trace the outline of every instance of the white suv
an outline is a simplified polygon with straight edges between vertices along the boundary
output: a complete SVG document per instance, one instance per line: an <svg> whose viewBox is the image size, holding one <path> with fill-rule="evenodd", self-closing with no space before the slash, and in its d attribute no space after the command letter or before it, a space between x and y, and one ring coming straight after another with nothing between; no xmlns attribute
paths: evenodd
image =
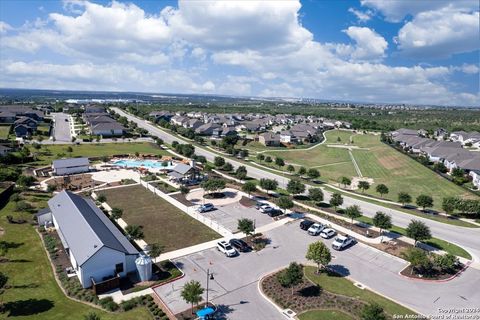
<svg viewBox="0 0 480 320"><path fill-rule="evenodd" d="M237 253L236 249L231 246L230 244L225 241L221 241L217 243L217 250L223 253L228 257L232 257L237 255Z"/></svg>
<svg viewBox="0 0 480 320"><path fill-rule="evenodd" d="M341 250L355 243L356 241L354 238L348 235L344 236L341 235L336 238L335 239L332 244L332 248L336 250Z"/></svg>
<svg viewBox="0 0 480 320"><path fill-rule="evenodd" d="M314 223L307 231L309 235L316 236L320 234L325 228L326 227L322 224L318 223Z"/></svg>

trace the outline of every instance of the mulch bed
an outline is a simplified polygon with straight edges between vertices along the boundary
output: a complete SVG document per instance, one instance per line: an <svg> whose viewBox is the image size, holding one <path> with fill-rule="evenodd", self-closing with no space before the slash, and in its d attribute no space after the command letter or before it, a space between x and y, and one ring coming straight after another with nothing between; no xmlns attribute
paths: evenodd
<svg viewBox="0 0 480 320"><path fill-rule="evenodd" d="M81 189L99 185L103 183L93 180L91 174L82 174L80 175L75 175L55 178L46 182L49 186L50 185L56 186L58 190L59 189L65 188L69 190L81 190ZM113 183L109 184L113 186Z"/></svg>
<svg viewBox="0 0 480 320"><path fill-rule="evenodd" d="M414 246L406 242L396 239L395 240L387 241L384 242L379 244L372 244L370 243L369 245L374 247L380 250L395 256L403 259L402 254L404 252L409 249L413 247Z"/></svg>
<svg viewBox="0 0 480 320"><path fill-rule="evenodd" d="M174 194L168 195L183 204L187 206L191 206L194 205L193 203L186 199L185 195L181 193L177 193L179 194Z"/></svg>
<svg viewBox="0 0 480 320"><path fill-rule="evenodd" d="M462 271L465 266L464 264L458 263L455 267L454 269L449 272L442 272L438 270L433 270L431 274L423 275L416 272L412 265L409 265L400 272L401 274L402 275L413 279L432 280L436 281L440 280L446 280L452 277L461 271Z"/></svg>
<svg viewBox="0 0 480 320"><path fill-rule="evenodd" d="M342 311L351 315L359 315L364 305L364 303L356 299L340 295L334 294L324 290L319 286L304 278L301 284L294 287L293 294L291 288L282 287L277 280L277 273L265 277L261 283L262 291L278 305L284 309L289 308L298 314L305 311L316 309L333 309Z"/></svg>
<svg viewBox="0 0 480 320"><path fill-rule="evenodd" d="M239 202L242 205L246 207L253 207L256 203L256 201L244 196L243 195Z"/></svg>

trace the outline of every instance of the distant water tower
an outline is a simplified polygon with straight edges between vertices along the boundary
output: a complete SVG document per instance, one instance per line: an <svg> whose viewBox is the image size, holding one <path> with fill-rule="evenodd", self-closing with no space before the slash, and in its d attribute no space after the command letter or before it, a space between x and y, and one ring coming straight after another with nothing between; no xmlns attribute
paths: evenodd
<svg viewBox="0 0 480 320"><path fill-rule="evenodd" d="M140 277L141 282L142 281L147 281L151 280L152 276L152 260L149 256L145 255L140 255L135 261L136 267Z"/></svg>

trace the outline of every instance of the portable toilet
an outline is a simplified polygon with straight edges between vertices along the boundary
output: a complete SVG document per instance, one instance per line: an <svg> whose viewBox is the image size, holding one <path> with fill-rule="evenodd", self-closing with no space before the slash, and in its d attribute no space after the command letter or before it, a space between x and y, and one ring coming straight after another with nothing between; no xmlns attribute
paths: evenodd
<svg viewBox="0 0 480 320"><path fill-rule="evenodd" d="M140 255L135 261L136 267L141 281L147 281L151 280L152 276L152 260L149 256L145 255Z"/></svg>

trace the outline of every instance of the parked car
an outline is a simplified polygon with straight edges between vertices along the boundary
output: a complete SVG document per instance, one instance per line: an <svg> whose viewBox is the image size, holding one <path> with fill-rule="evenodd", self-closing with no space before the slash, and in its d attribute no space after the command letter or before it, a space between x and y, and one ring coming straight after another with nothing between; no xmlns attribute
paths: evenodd
<svg viewBox="0 0 480 320"><path fill-rule="evenodd" d="M259 210L262 206L268 206L268 204L258 201L260 202L256 202L255 209Z"/></svg>
<svg viewBox="0 0 480 320"><path fill-rule="evenodd" d="M267 205L260 207L259 211L263 213L268 213L274 210L274 208L268 205Z"/></svg>
<svg viewBox="0 0 480 320"><path fill-rule="evenodd" d="M202 205L199 207L198 207L197 211L201 213L204 212L206 212L211 211L215 209L214 205L210 203L205 203L207 204Z"/></svg>
<svg viewBox="0 0 480 320"><path fill-rule="evenodd" d="M232 238L229 242L230 245L234 248L240 252L247 252L251 251L251 247L244 241L240 239Z"/></svg>
<svg viewBox="0 0 480 320"><path fill-rule="evenodd" d="M280 210L274 209L272 210L268 212L267 211L268 216L273 217L279 216L283 214L284 213Z"/></svg>
<svg viewBox="0 0 480 320"><path fill-rule="evenodd" d="M237 253L236 249L231 246L230 244L223 240L217 243L217 250L223 253L228 257L232 257L236 255L237 255Z"/></svg>
<svg viewBox="0 0 480 320"><path fill-rule="evenodd" d="M300 228L303 230L308 230L314 223L313 221L306 219L301 222L300 223Z"/></svg>
<svg viewBox="0 0 480 320"><path fill-rule="evenodd" d="M330 228L325 228L320 234L321 237L325 239L329 239L336 235L336 231L334 229Z"/></svg>
<svg viewBox="0 0 480 320"><path fill-rule="evenodd" d="M308 234L315 236L319 235L325 228L325 226L319 223L314 223L308 230Z"/></svg>
<svg viewBox="0 0 480 320"><path fill-rule="evenodd" d="M332 248L336 250L342 250L349 246L350 245L354 244L356 241L354 238L348 235L344 236L338 236L334 241L332 244Z"/></svg>

